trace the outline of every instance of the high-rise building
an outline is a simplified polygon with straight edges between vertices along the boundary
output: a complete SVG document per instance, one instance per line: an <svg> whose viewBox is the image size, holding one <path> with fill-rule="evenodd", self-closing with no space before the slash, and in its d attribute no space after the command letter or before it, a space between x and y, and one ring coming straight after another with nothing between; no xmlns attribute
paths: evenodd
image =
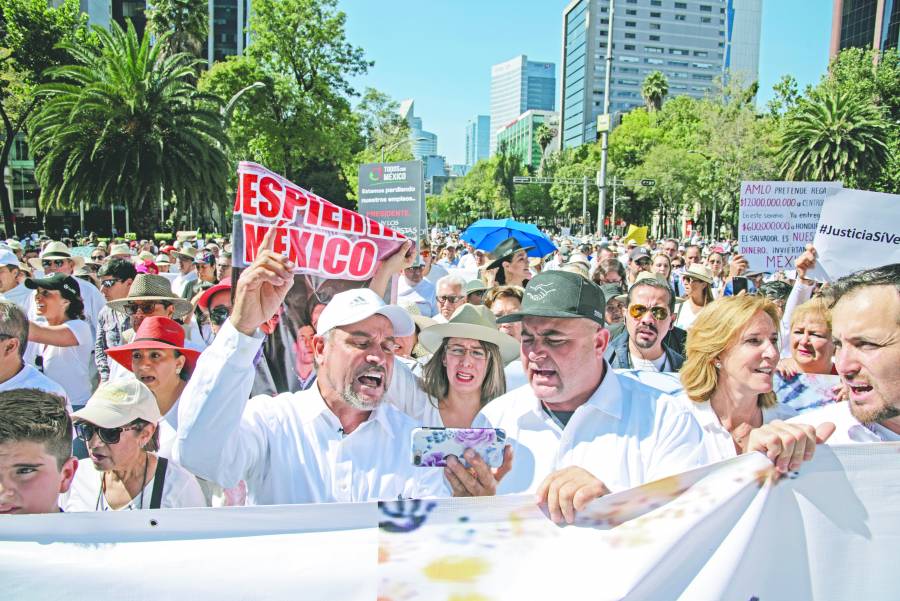
<svg viewBox="0 0 900 601"><path fill-rule="evenodd" d="M208 4L210 29L207 41L207 56L211 67L214 62L223 60L228 56L237 56L242 54L249 42L246 30L250 11L250 0L208 0Z"/></svg>
<svg viewBox="0 0 900 601"><path fill-rule="evenodd" d="M876 50L900 49L900 0L834 0L830 54L832 58L842 50L851 47L872 48Z"/></svg>
<svg viewBox="0 0 900 601"><path fill-rule="evenodd" d="M414 115L414 99L408 99L401 102L399 110L400 117L408 122L412 153L415 160L422 160L426 157L437 155L437 134L423 130L422 119Z"/></svg>
<svg viewBox="0 0 900 601"><path fill-rule="evenodd" d="M555 63L529 61L526 55L521 55L508 61L492 66L491 75L490 154L494 154L497 148L496 139L497 131L514 120L520 115L530 109L545 110L554 110L556 90Z"/></svg>
<svg viewBox="0 0 900 601"><path fill-rule="evenodd" d="M479 115L467 122L466 129L465 156L465 165L469 167L473 166L480 160L488 158L490 154L490 117L486 115Z"/></svg>
<svg viewBox="0 0 900 601"><path fill-rule="evenodd" d="M540 164L543 150L538 142L536 134L538 128L542 123L558 131L558 113L553 111L528 110L517 119L497 132L497 139L498 147L505 145L509 153L520 158L523 164L533 169L537 169Z"/></svg>
<svg viewBox="0 0 900 601"><path fill-rule="evenodd" d="M758 79L759 46L762 0L616 0L613 20L613 58L610 87L610 112L614 115L642 105L641 87L646 76L655 71L661 71L668 80L670 96L686 95L701 98L713 89L715 78L727 72L738 73L748 83ZM571 148L597 139L597 117L604 111L605 60L609 26L609 0L572 0L563 11L562 28L561 107L562 148Z"/></svg>

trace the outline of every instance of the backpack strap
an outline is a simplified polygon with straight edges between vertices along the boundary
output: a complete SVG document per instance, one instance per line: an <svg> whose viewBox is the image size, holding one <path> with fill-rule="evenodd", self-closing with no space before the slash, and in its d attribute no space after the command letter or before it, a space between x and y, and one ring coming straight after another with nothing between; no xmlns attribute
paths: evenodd
<svg viewBox="0 0 900 601"><path fill-rule="evenodd" d="M161 505L163 490L168 462L166 458L158 457L154 478L154 483L151 496L150 509L159 509Z"/></svg>

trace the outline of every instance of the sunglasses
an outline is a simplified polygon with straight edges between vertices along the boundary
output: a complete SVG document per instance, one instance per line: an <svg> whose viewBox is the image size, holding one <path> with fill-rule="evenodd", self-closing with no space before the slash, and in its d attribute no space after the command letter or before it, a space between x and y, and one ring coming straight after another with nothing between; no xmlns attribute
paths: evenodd
<svg viewBox="0 0 900 601"><path fill-rule="evenodd" d="M660 306L648 307L640 304L630 305L628 310L630 315L635 319L640 319L649 311L655 320L660 321L667 319L670 314L667 307Z"/></svg>
<svg viewBox="0 0 900 601"><path fill-rule="evenodd" d="M91 258L93 260L99 261L105 259L105 255L101 254L97 254L99 255L92 255Z"/></svg>
<svg viewBox="0 0 900 601"><path fill-rule="evenodd" d="M110 278L112 279L108 279L101 281L101 286L105 288L111 288L123 280L121 280L114 278Z"/></svg>
<svg viewBox="0 0 900 601"><path fill-rule="evenodd" d="M213 325L220 326L227 320L230 315L231 309L223 305L219 305L212 309L209 314L209 320Z"/></svg>
<svg viewBox="0 0 900 601"><path fill-rule="evenodd" d="M437 296L437 300L439 304L450 303L452 304L460 301L464 297L460 295L440 295L442 296Z"/></svg>
<svg viewBox="0 0 900 601"><path fill-rule="evenodd" d="M139 428L135 425L116 427L118 428L105 428L96 426L88 423L81 422L74 425L77 436L83 440L87 445L93 437L96 432L102 442L109 445L120 442L122 431L135 430Z"/></svg>
<svg viewBox="0 0 900 601"><path fill-rule="evenodd" d="M41 260L41 264L44 269L54 266L58 268L64 266L66 263L67 259L55 259L53 260Z"/></svg>
<svg viewBox="0 0 900 601"><path fill-rule="evenodd" d="M124 312L129 316L133 316L140 312L145 315L152 313L157 305L163 305L164 308L168 305L163 302L147 302L145 303L129 303L124 306Z"/></svg>

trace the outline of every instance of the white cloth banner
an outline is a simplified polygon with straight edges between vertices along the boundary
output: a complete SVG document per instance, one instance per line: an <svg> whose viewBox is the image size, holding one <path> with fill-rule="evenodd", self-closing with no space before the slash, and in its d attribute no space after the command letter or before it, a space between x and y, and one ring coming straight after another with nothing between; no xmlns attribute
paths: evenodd
<svg viewBox="0 0 900 601"><path fill-rule="evenodd" d="M822 208L815 236L814 243L819 259L818 263L831 281L858 270L900 262L900 195L848 189L843 189L838 193L827 198Z"/></svg>
<svg viewBox="0 0 900 601"><path fill-rule="evenodd" d="M128 599L376 599L402 601L445 599L582 599L797 600L896 599L898 588L893 566L900 530L900 442L819 448L814 461L803 466L799 475L773 482L771 464L760 454L744 456L605 497L583 511L574 527L558 527L547 519L528 496L361 504L172 510L7 517L0 521L0 576L5 598L42 600L105 597L112 591Z"/></svg>

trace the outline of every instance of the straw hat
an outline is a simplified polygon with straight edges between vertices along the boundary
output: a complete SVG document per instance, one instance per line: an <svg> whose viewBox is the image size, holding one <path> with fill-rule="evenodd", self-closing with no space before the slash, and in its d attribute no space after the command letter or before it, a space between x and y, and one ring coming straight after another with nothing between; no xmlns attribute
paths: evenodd
<svg viewBox="0 0 900 601"><path fill-rule="evenodd" d="M169 258L166 254L159 254L155 259L155 263L159 266L164 265L168 266L172 264Z"/></svg>
<svg viewBox="0 0 900 601"><path fill-rule="evenodd" d="M704 282L708 284L711 284L713 280L713 276L711 271L707 266L697 263L693 263L688 269L683 272L682 277L690 277Z"/></svg>
<svg viewBox="0 0 900 601"><path fill-rule="evenodd" d="M174 306L173 318L177 319L187 315L194 309L189 301L175 295L172 291L170 281L163 276L139 273L132 283L127 296L121 299L110 301L106 304L112 309L124 314L125 304L137 301L171 302Z"/></svg>
<svg viewBox="0 0 900 601"><path fill-rule="evenodd" d="M109 255L111 257L116 256L131 257L132 253L130 248L128 244L115 244L110 248Z"/></svg>
<svg viewBox="0 0 900 601"><path fill-rule="evenodd" d="M190 246L185 246L187 247L180 248L173 251L173 253L177 258L181 259L185 259L189 260L193 262L197 254L197 249Z"/></svg>
<svg viewBox="0 0 900 601"><path fill-rule="evenodd" d="M423 329L419 336L419 340L425 348L432 352L436 352L445 338L451 337L472 339L492 343L498 346L504 364L508 363L519 356L519 343L513 338L497 329L495 317L487 307L473 305L466 303L457 309L447 323L439 324Z"/></svg>
<svg viewBox="0 0 900 601"><path fill-rule="evenodd" d="M173 320L166 317L155 316L144 319L136 332L132 342L128 344L107 349L106 354L129 371L133 371L132 364L132 351L137 350L162 349L176 350L186 357L186 363L187 373L191 373L200 354L196 349L186 348L184 344L185 335L183 327Z"/></svg>
<svg viewBox="0 0 900 601"><path fill-rule="evenodd" d="M74 269L80 268L84 265L85 261L84 257L72 255L71 251L67 245L58 241L52 241L43 250L38 258L29 259L29 264L35 269L42 269L42 261L46 259L71 259L74 263Z"/></svg>

